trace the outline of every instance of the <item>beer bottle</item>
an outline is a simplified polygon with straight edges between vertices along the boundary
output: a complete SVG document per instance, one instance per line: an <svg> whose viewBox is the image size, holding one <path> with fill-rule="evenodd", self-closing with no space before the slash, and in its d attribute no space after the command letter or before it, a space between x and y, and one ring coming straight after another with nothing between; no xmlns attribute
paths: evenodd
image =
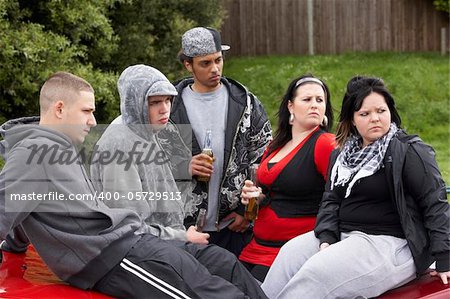
<svg viewBox="0 0 450 299"><path fill-rule="evenodd" d="M260 194L260 190L256 191L255 191L250 194L248 194L252 196L249 200L249 202L245 209L245 211L244 218L250 221L253 221L257 219L258 211L259 211L258 198ZM258 164L254 164L249 167L249 179L253 182L256 187L257 185L257 171L259 166Z"/></svg>
<svg viewBox="0 0 450 299"><path fill-rule="evenodd" d="M199 232L203 232L203 229L206 223L206 209L202 208L199 211L199 213L196 222L196 230Z"/></svg>
<svg viewBox="0 0 450 299"><path fill-rule="evenodd" d="M214 159L214 157L212 149L212 133L210 129L209 128L206 132L204 143L204 147L203 148L202 153L207 155ZM198 176L198 181L209 182L210 178L211 177L203 176ZM212 160L211 163L212 165Z"/></svg>

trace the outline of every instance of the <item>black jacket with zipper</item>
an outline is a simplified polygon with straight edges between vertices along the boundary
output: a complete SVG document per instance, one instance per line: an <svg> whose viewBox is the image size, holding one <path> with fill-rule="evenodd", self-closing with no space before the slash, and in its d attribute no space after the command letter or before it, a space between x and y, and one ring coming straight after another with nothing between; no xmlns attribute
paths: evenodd
<svg viewBox="0 0 450 299"><path fill-rule="evenodd" d="M394 200L400 216L401 225L414 260L418 274L422 273L436 260L436 271L441 272L450 271L450 211L446 193L446 189L436 162L434 150L423 142L418 136L408 135L403 131L399 131L390 143L383 161L387 178L389 192ZM318 215L314 234L320 239L320 243L326 242L330 244L340 241L339 216L339 208L341 199L330 188L330 182L328 182L325 189ZM337 158L339 151L335 149L330 158L329 173Z"/></svg>

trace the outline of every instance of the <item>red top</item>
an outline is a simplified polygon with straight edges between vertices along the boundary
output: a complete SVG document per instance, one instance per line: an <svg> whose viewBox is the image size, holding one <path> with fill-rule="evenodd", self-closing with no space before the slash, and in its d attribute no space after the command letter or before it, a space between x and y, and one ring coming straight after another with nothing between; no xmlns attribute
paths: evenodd
<svg viewBox="0 0 450 299"><path fill-rule="evenodd" d="M280 150L279 148L266 157L264 155L257 174L259 184L270 190L271 203L259 210L258 217L254 224L254 237L241 253L239 259L249 263L270 266L281 248L262 245L254 239L278 243L287 241L303 233L313 230L319 201L323 192L329 157L335 146L335 135L321 131L314 135L319 129L312 132L286 156L271 167L267 166L269 162ZM300 214L305 203L304 198L308 196L311 190L320 192L315 195L314 201L317 208L311 213L311 203L306 206L306 212L302 216L283 215L283 209L289 209L284 203L299 207ZM274 202L279 206L275 210ZM321 186L311 186L311 182L315 185Z"/></svg>

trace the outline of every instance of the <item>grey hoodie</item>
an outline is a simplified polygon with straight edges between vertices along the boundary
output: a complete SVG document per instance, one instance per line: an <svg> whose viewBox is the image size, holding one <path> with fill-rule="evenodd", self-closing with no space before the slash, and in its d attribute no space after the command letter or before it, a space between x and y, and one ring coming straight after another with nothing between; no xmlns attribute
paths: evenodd
<svg viewBox="0 0 450 299"><path fill-rule="evenodd" d="M10 121L2 125L0 132L5 140L0 143L6 162L0 176L0 238L4 239L8 233L17 226L21 226L41 257L53 272L61 279L77 287L86 289L91 287L123 258L139 237L134 233L141 225L137 214L125 209L110 209L92 196L94 189L79 159L68 160L69 155L72 159L78 153L68 137L50 128L37 125L38 117ZM84 196L83 200L69 200L70 196ZM51 194L56 195L66 200L50 200ZM47 146L48 152L44 150L36 151L36 146L43 149ZM23 200L18 200L13 194L19 194Z"/></svg>
<svg viewBox="0 0 450 299"><path fill-rule="evenodd" d="M185 162L186 166L191 156L190 150L181 140L174 126L169 125L163 130L154 130L148 123L148 97L158 95L177 95L174 87L161 72L151 67L143 65L135 65L127 68L121 75L118 81L118 86L121 102L121 114L106 130L97 143L97 154L92 158L94 162L91 166L91 175L95 188L110 198L115 197L119 200L106 200L106 204L111 207L129 208L138 213L145 224L140 232L149 232L163 239L171 239L186 240L186 231L183 224L185 213L185 205L189 205L187 198L189 187L192 183L189 175L185 173L180 177L178 172L177 178L187 180L177 186L172 172L184 166L179 166ZM97 158L104 152L109 152L111 156L115 154L117 158L106 163ZM164 163L153 162L158 155L164 155ZM180 185L188 188L179 189Z"/></svg>

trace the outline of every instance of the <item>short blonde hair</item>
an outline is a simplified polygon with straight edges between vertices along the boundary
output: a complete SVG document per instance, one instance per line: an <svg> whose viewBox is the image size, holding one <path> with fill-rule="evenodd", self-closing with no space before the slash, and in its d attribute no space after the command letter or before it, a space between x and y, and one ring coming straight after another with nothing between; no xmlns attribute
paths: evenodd
<svg viewBox="0 0 450 299"><path fill-rule="evenodd" d="M74 94L77 94L81 91L85 91L94 93L94 89L92 87L87 81L82 78L67 72L56 72L48 78L46 82L43 85L40 91L40 97L39 101L41 113L48 110L51 104L59 100L61 100L68 104L72 102Z"/></svg>

